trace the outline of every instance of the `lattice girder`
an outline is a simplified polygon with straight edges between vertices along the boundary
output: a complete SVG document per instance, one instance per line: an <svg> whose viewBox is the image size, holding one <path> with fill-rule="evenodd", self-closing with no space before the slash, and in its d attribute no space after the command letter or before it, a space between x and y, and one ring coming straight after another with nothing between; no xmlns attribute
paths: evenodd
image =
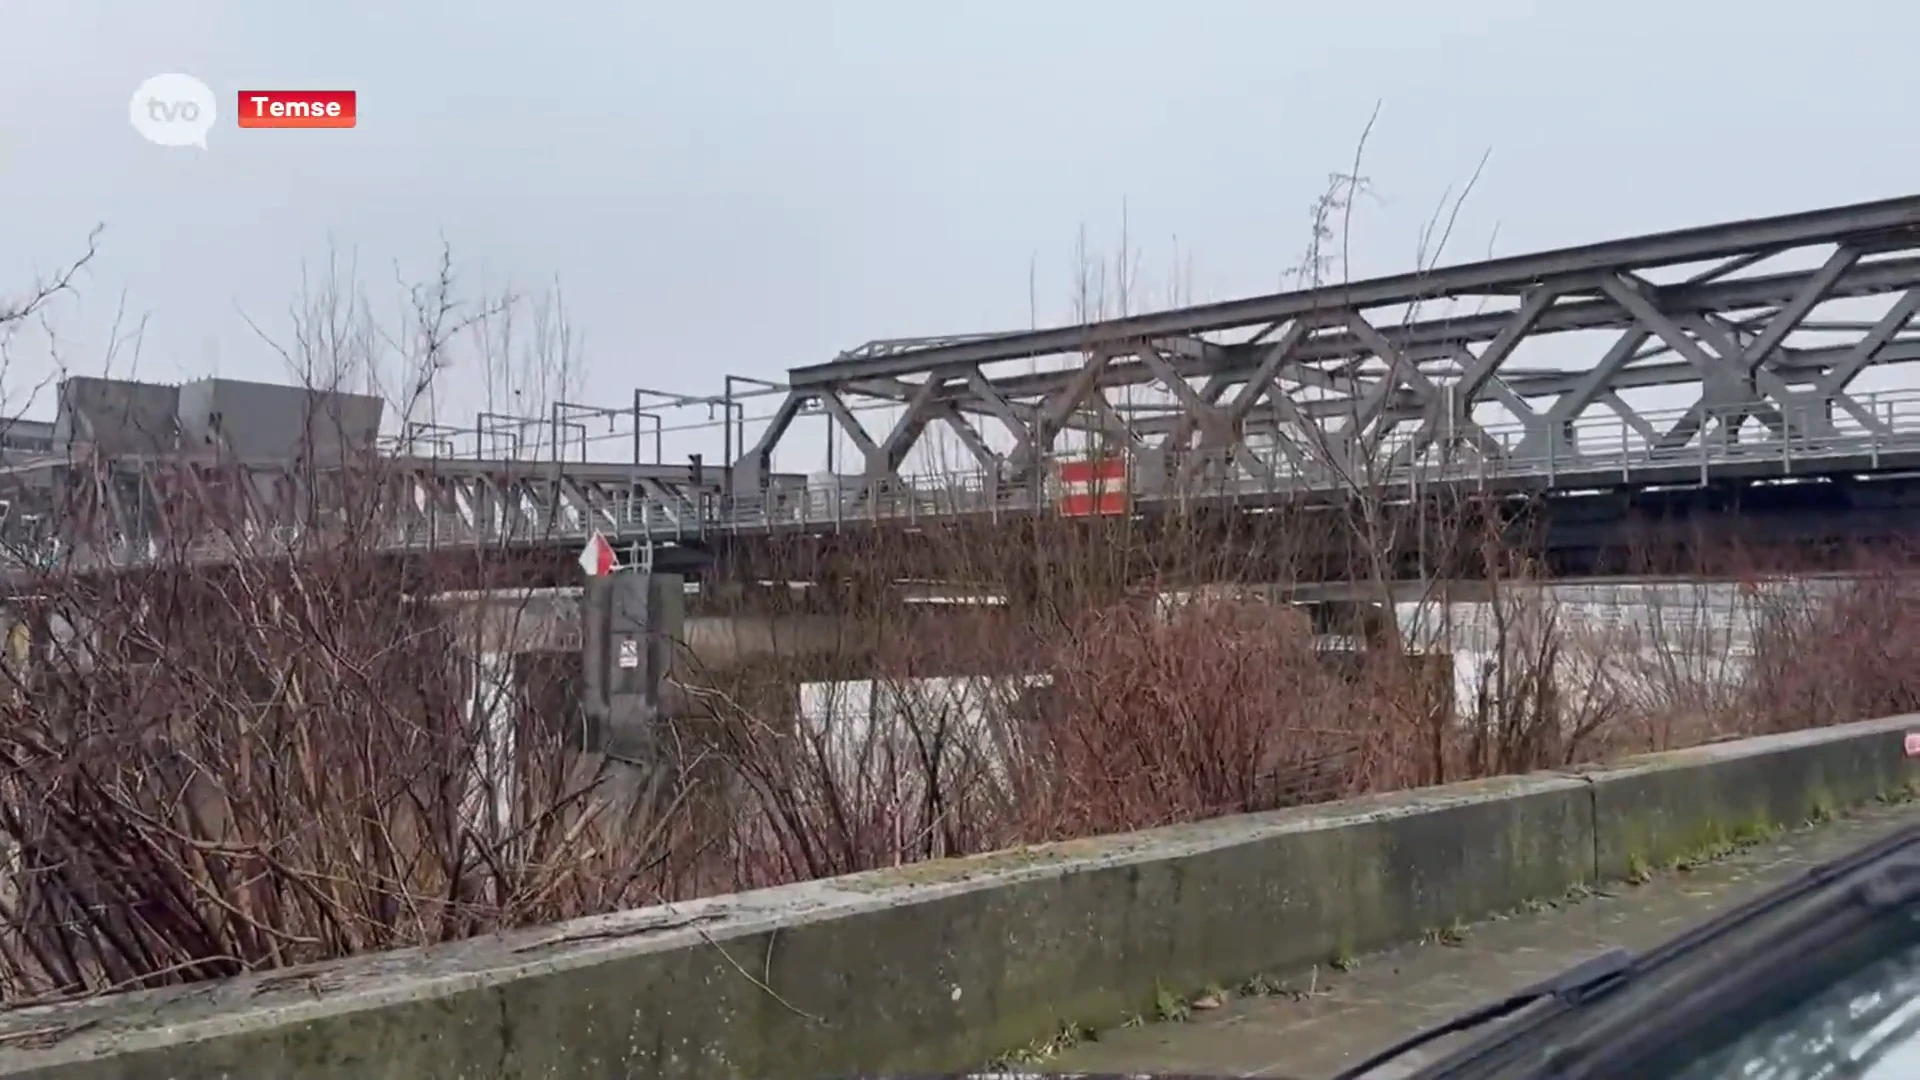
<svg viewBox="0 0 1920 1080"><path fill-rule="evenodd" d="M1513 283L1517 304L1504 311L1393 324L1364 309L1330 304L1307 315L1268 324L1250 340L1227 343L1196 336L1108 341L1089 347L1077 369L992 378L980 366L932 371L919 380L888 376L889 397L908 407L883 440L861 431L846 398L874 388L873 379L815 393L865 456L868 490L890 483L934 417L993 416L1013 437L1013 450L1001 461L965 426L967 451L996 483L1031 483L1069 421L1137 451L1164 456L1174 484L1192 484L1226 464L1255 476L1271 470L1249 444L1249 435L1267 436L1290 469L1355 482L1372 467L1406 468L1430 453L1471 455L1485 462L1542 455L1570 464L1580 456L1573 429L1593 408L1609 412L1651 445L1676 450L1710 437L1737 441L1744 424L1758 422L1772 438L1830 433L1836 409L1868 428L1883 426L1847 389L1869 365L1920 360L1920 340L1901 336L1920 308L1920 257L1869 257L1920 249L1912 234L1840 243L1813 269L1730 277L1778 251L1737 256L1684 281L1663 285L1628 267ZM1582 371L1502 370L1522 342L1540 335L1616 330L1615 342ZM1844 344L1806 348L1787 344L1824 302L1889 294L1893 305ZM1620 396L1623 390L1692 383L1696 398L1679 419L1658 429ZM1109 395L1141 385L1154 387L1170 399L1162 414L1121 417ZM1518 445L1504 445L1483 430L1481 409L1496 404L1519 427Z"/></svg>
<svg viewBox="0 0 1920 1080"><path fill-rule="evenodd" d="M671 467L513 461L388 459L349 467L307 469L287 462L246 463L148 455L94 462L49 462L31 484L15 475L17 491L40 491L32 517L53 519L50 535L30 539L17 528L8 542L53 546L40 555L15 550L14 560L77 557L88 563L122 565L174 550L198 558L244 550L284 550L316 526L324 532L345 530L379 547L488 546L659 528L674 534L696 528L720 489L719 475L695 484L689 470Z"/></svg>
<svg viewBox="0 0 1920 1080"><path fill-rule="evenodd" d="M450 545L492 546L557 538L584 537L597 530L612 535L656 521L673 530L696 524L701 505L719 493L721 480L717 475L695 483L689 469L574 462L546 463L518 461L441 461L390 466L390 513L385 522L395 546Z"/></svg>

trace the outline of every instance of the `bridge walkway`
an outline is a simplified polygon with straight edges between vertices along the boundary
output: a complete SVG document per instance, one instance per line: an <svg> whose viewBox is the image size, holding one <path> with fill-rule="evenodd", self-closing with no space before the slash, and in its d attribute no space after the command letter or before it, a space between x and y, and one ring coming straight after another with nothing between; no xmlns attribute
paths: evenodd
<svg viewBox="0 0 1920 1080"><path fill-rule="evenodd" d="M1754 894L1900 827L1920 822L1920 803L1871 807L1837 821L1788 833L1694 868L1656 873L1642 884L1613 886L1589 896L1566 898L1534 911L1442 931L1427 942L1356 959L1347 971L1328 969L1221 996L1219 1007L1191 1010L1184 1020L1152 1022L1101 1034L1037 1065L1048 1072L1180 1073L1322 1080L1366 1054L1614 947L1646 949ZM1456 1044L1444 1041L1374 1072L1375 1080L1398 1078Z"/></svg>

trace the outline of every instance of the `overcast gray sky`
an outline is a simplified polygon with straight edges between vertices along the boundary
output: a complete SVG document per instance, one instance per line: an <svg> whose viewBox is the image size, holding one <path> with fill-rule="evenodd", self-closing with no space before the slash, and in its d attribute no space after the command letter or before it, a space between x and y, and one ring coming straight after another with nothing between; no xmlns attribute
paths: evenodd
<svg viewBox="0 0 1920 1080"><path fill-rule="evenodd" d="M303 265L342 248L383 288L395 262L420 275L444 236L471 280L559 281L586 340L589 396L620 402L635 383L711 393L723 371L770 377L872 338L1021 327L1030 320L1030 263L1043 323L1069 314L1077 229L1110 250L1125 210L1148 284L1163 285L1186 263L1195 300L1271 291L1305 244L1307 209L1381 103L1365 166L1378 194L1356 217L1354 273L1406 270L1435 203L1493 153L1455 234L1458 258L1502 253L1910 192L1917 187L1915 17L1885 0L1810 5L1496 0L1310 5L1269 0L1011 0L709 3L335 0L9 0L0 42L0 288L10 291L77 251L94 222L107 225L85 292L58 312L74 368L96 365L117 302L148 318L141 375L284 378L241 314L281 327ZM145 144L127 124L127 99L141 79L168 70L201 76L228 109L204 153ZM232 95L242 87L358 90L361 124L347 131L243 131L232 124Z"/></svg>

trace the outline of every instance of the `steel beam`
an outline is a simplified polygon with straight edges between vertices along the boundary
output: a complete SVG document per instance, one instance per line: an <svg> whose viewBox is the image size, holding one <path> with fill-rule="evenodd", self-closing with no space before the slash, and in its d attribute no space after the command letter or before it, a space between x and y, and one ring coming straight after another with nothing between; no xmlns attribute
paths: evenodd
<svg viewBox="0 0 1920 1080"><path fill-rule="evenodd" d="M1176 310L1040 331L986 336L971 340L897 349L882 355L861 355L790 370L788 383L797 389L840 385L855 380L965 369L975 365L1094 349L1113 342L1198 334L1286 320L1328 309L1384 307L1446 296L1520 293L1547 279L1584 274L1630 272L1723 259L1754 258L1754 253L1920 230L1920 195L1900 198L1654 234L1320 288L1189 307Z"/></svg>
<svg viewBox="0 0 1920 1080"><path fill-rule="evenodd" d="M1803 273L1784 273L1708 284L1667 286L1663 291L1662 309L1672 313L1695 314L1774 307L1789 303L1808 276ZM1441 355L1456 346L1490 343L1513 321L1514 312L1506 311L1451 318L1427 320L1383 328L1380 332L1397 350ZM1625 329L1634 325L1631 315L1610 300L1578 300L1556 304L1536 320L1530 336L1585 330ZM1855 268L1834 284L1833 296L1869 296L1904 290L1920 283L1920 258L1878 261ZM1263 353L1258 345L1202 343L1200 348L1188 348L1175 363L1184 377L1199 378L1254 370ZM1317 334L1300 348L1298 359L1304 364L1319 365L1367 357L1370 351L1355 334L1336 332ZM1071 370L1005 377L992 381L999 393L1015 400L1054 392L1071 378ZM1508 378L1512 388L1528 397L1559 393L1568 373L1557 372L1539 376L1516 372ZM1142 365L1110 363L1102 384L1110 388L1151 383L1156 376ZM1684 368L1673 368L1671 382L1693 381Z"/></svg>
<svg viewBox="0 0 1920 1080"><path fill-rule="evenodd" d="M1693 384L1696 405L1656 436L1656 445L1674 450L1705 438L1740 439L1743 425L1756 421L1775 435L1832 433L1835 412L1846 412L1867 428L1879 422L1846 389L1866 366L1913 361L1920 339L1906 336L1920 293L1920 199L1682 233L1498 262L1534 273L1501 285L1518 303L1503 310L1393 324L1342 298L1385 295L1369 285L1316 294L1316 308L1263 324L1254 340L1216 341L1194 334L1103 340L1080 362L1055 371L993 378L982 361L960 370L943 359L921 378L867 372L826 389L794 377L798 395L864 395L914 403L882 455L869 455L868 488L896 478L873 470L898 467L934 409L996 418L1012 433L1015 449L1002 470L973 438L966 444L996 485L1035 483L1068 416L1142 454L1142 474L1181 488L1203 483L1225 466L1253 478L1272 471L1248 440L1258 437L1298 470L1345 476L1351 482L1441 456L1496 463L1511 453L1566 461L1578 453L1569 433L1590 408L1609 410L1634 432L1651 428L1620 393L1642 387ZM1581 331L1612 331L1613 345L1582 370L1508 370L1523 342ZM1901 294L1879 320L1818 318L1829 301ZM875 354L887 362L996 347L1019 335L997 335ZM1817 244L1829 250L1814 269L1737 276L1760 261ZM1681 258L1718 264L1671 284L1654 284L1638 269ZM1128 387L1150 387L1166 400L1120 418L1110 394ZM1483 408L1497 404L1521 429L1517 446L1486 433ZM1093 326L1097 336L1150 324L1121 320ZM1485 287L1487 263L1471 279Z"/></svg>

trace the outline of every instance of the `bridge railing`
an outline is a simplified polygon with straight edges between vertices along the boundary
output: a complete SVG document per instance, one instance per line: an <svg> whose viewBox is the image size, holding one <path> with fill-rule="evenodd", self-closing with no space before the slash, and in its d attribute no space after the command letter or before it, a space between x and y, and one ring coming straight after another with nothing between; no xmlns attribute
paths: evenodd
<svg viewBox="0 0 1920 1080"><path fill-rule="evenodd" d="M1257 470L1230 456L1173 484L1136 474L1129 480L1135 500L1146 503L1178 499L1279 496L1381 486L1409 489L1529 478L1545 486L1632 479L1655 471L1696 470L1702 479L1740 464L1770 464L1785 475L1832 458L1873 458L1881 452L1920 451L1920 390L1856 394L1852 409L1791 405L1780 415L1755 415L1755 408L1642 410L1630 419L1590 416L1567 424L1561 438L1539 438L1540 427L1514 423L1481 427L1494 449L1478 449L1458 437L1419 448L1411 434L1385 439L1361 459L1338 456L1341 448L1300 443L1245 447ZM616 493L602 515L624 538L672 540L703 534L783 528L825 528L1048 512L1057 506L1058 493L1051 484L1003 485L992 472L974 471L911 475L867 486L854 476L838 487L674 501ZM578 522L560 531L585 537L592 527ZM1670 431L1681 445L1665 445L1659 436ZM1693 422L1708 429L1705 434L1686 435Z"/></svg>
<svg viewBox="0 0 1920 1080"><path fill-rule="evenodd" d="M1768 464L1784 475L1816 468L1834 458L1875 458L1883 452L1920 452L1920 389L1855 394L1849 407L1795 403L1783 409L1746 406L1717 409L1640 410L1632 418L1584 417L1565 425L1559 436L1518 422L1478 427L1487 436L1478 447L1460 436L1421 445L1412 434L1398 434L1354 454L1356 448L1306 443L1250 445L1172 483L1137 473L1128 479L1134 499L1144 502L1198 498L1274 496L1377 487L1412 488L1530 478L1547 487L1617 479L1626 481L1655 472L1698 471L1701 480L1740 464ZM913 475L875 487L815 490L803 498L736 497L702 520L704 528L721 530L919 520L953 516L1031 513L1052 508L1056 495L1045 485L1000 485L990 472Z"/></svg>
<svg viewBox="0 0 1920 1080"><path fill-rule="evenodd" d="M1482 426L1425 443L1406 433L1363 447L1273 441L1206 458L1168 459L1157 469L1150 454L1135 455L1127 482L1132 500L1147 505L1187 499L1246 499L1382 487L1406 491L1520 480L1541 488L1698 478L1757 465L1778 476L1815 471L1838 459L1859 459L1870 470L1883 454L1920 453L1920 389L1857 394L1832 409L1790 401L1785 408L1757 414L1755 409L1637 411L1630 417L1589 416L1565 425L1557 435L1541 421ZM555 483L510 505L444 510L445 498L413 498L413 512L395 518L375 546L396 550L567 542L601 531L623 542L678 541L706 535L784 528L820 529L1043 513L1057 508L1060 491L1051 481L1015 485L978 470L910 476L869 484L854 476L839 485L724 497L714 492L672 499L632 484ZM27 552L0 559L17 571L52 565L128 566L153 559L151 543L138 537ZM292 550L309 538L295 525L207 537L186 547L187 560L217 562ZM434 482L429 468L419 483Z"/></svg>

